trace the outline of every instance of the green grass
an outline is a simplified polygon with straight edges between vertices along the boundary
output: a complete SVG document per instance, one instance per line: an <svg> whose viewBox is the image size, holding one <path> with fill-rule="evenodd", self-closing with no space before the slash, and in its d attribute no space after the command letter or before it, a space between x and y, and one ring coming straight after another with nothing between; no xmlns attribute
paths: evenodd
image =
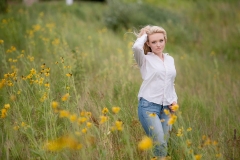
<svg viewBox="0 0 240 160"><path fill-rule="evenodd" d="M143 2L143 6L132 2L131 4L143 9L140 16L150 12L152 8L155 12L163 10L161 14L165 19L159 23L158 18L153 15L149 21L142 18L143 22L139 22L140 18L135 15L129 15L130 22L113 31L104 20L108 15L119 16L117 13L112 15L107 4L84 2L76 3L72 6L65 6L63 2L40 3L30 7L25 7L19 4L11 5L7 14L0 15L0 40L4 41L0 46L0 105L2 110L5 104L10 104L6 117L0 119L0 143L2 159L122 159L151 159L152 155L151 151L138 151L138 143L145 134L137 118L137 95L141 82L140 72L135 63L132 54L131 46L135 39L134 35L130 33L134 28L138 28L145 22L155 23L164 27L168 33L168 43L166 49L174 58L177 71L177 76L175 85L179 100L180 109L177 113L178 119L174 125L169 144L169 156L173 159L194 159L194 155L202 155L202 159L216 159L216 154L221 154L220 159L236 159L240 157L240 130L239 87L239 50L238 39L239 31L237 21L239 17L239 11L235 2L192 2L184 1L180 3L173 1L165 1L157 2L148 0ZM47 151L44 147L47 141L54 140L65 135L74 138L71 148L76 149L76 141L83 147L79 150L64 149L57 152ZM74 115L80 117L80 111L90 111L93 117L88 120L92 125L85 134L81 132L86 126L85 122L80 125L73 121ZM50 106L53 101L58 101L60 110L69 111L72 119L63 117ZM109 108L109 120L103 124L98 124L104 107ZM110 132L111 128L119 118L123 123L123 131ZM119 106L122 110L117 114L113 114L111 110L112 106ZM67 93L71 94L67 101L62 101L61 97ZM26 79L21 78L29 76L32 69L36 69L36 74ZM42 78L44 78L42 86L36 83ZM7 51L12 46L16 47L16 51ZM49 66L50 76L45 75ZM169 20L178 14L178 19ZM44 72L40 66L45 63ZM185 142L188 140L192 142L190 146ZM236 138L234 138L234 130L236 130ZM213 141L219 142L214 146ZM68 73L73 75L67 78ZM25 57L19 57L22 53ZM3 80L6 80L2 88ZM186 131L191 127L192 131ZM72 142L69 137L68 143ZM49 89L46 84L50 84ZM181 132L183 136L178 136ZM148 7L144 8L145 3ZM31 61L31 57L35 58Z"/></svg>

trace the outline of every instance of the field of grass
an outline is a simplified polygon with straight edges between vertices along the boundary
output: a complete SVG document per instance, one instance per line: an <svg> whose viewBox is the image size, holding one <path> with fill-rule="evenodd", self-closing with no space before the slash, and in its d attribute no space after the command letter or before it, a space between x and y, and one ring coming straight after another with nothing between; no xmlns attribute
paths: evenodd
<svg viewBox="0 0 240 160"><path fill-rule="evenodd" d="M151 150L139 150L138 145L145 134L138 120L137 111L137 94L142 81L139 70L134 61L131 48L135 38L131 32L149 23L162 26L166 29L168 36L166 51L174 57L177 73L175 85L180 109L176 112L177 120L173 125L169 146L169 154L168 159L177 160L187 160L202 159L206 160L221 159L236 160L240 158L240 97L239 50L240 20L239 2L226 2L222 1L212 2L202 2L163 0L145 0L141 4L133 1L126 3L118 3L125 8L121 11L118 7L113 10L115 4L87 2L79 2L67 7L63 2L42 2L27 8L21 4L10 4L7 13L0 15L0 107L1 111L0 126L0 159L10 160L15 159L53 159L86 160L90 159L115 160L126 160L130 159L149 160L153 158ZM128 5L133 6L132 11L142 10L137 14L128 9ZM148 17L149 13L155 13ZM125 15L129 16L121 19Z"/></svg>

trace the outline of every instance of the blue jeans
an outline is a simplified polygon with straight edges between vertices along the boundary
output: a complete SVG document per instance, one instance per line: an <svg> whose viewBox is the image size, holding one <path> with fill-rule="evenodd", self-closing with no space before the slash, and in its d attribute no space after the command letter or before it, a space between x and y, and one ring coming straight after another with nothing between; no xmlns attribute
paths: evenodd
<svg viewBox="0 0 240 160"><path fill-rule="evenodd" d="M170 132L172 126L168 125L169 115L165 115L164 109L166 109L170 111L169 106L165 106L147 101L143 98L140 98L139 103L138 109L138 113L139 119L147 135L152 138L154 142L154 146L153 151L155 156L160 157L165 157L167 154L167 143L169 136L169 130Z"/></svg>

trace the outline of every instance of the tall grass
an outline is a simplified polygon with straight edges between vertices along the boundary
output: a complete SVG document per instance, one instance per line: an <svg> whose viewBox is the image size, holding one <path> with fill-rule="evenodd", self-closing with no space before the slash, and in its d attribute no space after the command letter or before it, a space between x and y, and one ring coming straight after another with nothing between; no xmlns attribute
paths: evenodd
<svg viewBox="0 0 240 160"><path fill-rule="evenodd" d="M137 144L145 134L137 118L137 95L141 82L140 72L136 66L132 56L131 46L135 38L132 34L122 34L130 31L122 27L119 33L106 27L102 15L106 16L107 6L103 4L93 3L81 3L70 6L59 3L41 3L29 8L19 5L11 5L8 13L0 16L1 21L0 34L0 63L1 67L0 100L1 109L7 108L6 116L1 112L2 117L0 121L1 133L1 159L152 159L152 151L140 151ZM209 30L208 25L199 25L200 21L205 20L204 12L188 16L174 23L163 21L162 25L168 31L169 39L166 50L174 57L177 70L176 88L179 99L180 110L176 113L178 117L177 121L174 125L169 144L169 156L173 159L197 159L197 155L203 159L237 159L240 155L239 133L240 129L239 86L238 63L231 59L224 58L224 54L212 49L210 41L212 36L216 36L215 43L217 49L223 47L219 30ZM172 3L172 11L169 2L165 2L161 5L169 12L179 14L186 7L185 13L191 13L202 4L188 3L182 3L178 10ZM214 15L223 14L217 8L222 8L221 4L217 3ZM200 40L193 35L194 31L205 34ZM225 31L236 33L230 25L226 25ZM115 105L121 108L117 114L111 110ZM236 17L234 16L228 20L226 24L232 24ZM221 22L216 16L207 21ZM228 6L224 9L234 8L231 3L224 3ZM232 45L236 44L236 38L226 44ZM192 28L187 25L195 20ZM102 116L108 116L105 123ZM214 9L210 3L209 8ZM238 53L237 47L233 49ZM202 48L206 48L206 53Z"/></svg>

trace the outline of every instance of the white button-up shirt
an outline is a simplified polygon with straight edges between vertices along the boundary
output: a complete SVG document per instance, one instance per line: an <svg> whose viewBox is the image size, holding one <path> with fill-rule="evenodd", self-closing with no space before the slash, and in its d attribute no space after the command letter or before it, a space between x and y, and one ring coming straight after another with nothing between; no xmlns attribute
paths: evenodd
<svg viewBox="0 0 240 160"><path fill-rule="evenodd" d="M141 97L151 102L158 104L164 105L169 105L173 103L175 101L177 104L177 96L175 91L174 82L176 75L176 71L173 57L172 57L166 53L163 54L164 57L164 61L159 58L158 56L151 52L149 52L145 56L143 48L144 44L147 40L147 34L143 34L140 38L137 39L132 48L134 53L134 57L138 65L139 66L143 81L138 95L138 100Z"/></svg>

